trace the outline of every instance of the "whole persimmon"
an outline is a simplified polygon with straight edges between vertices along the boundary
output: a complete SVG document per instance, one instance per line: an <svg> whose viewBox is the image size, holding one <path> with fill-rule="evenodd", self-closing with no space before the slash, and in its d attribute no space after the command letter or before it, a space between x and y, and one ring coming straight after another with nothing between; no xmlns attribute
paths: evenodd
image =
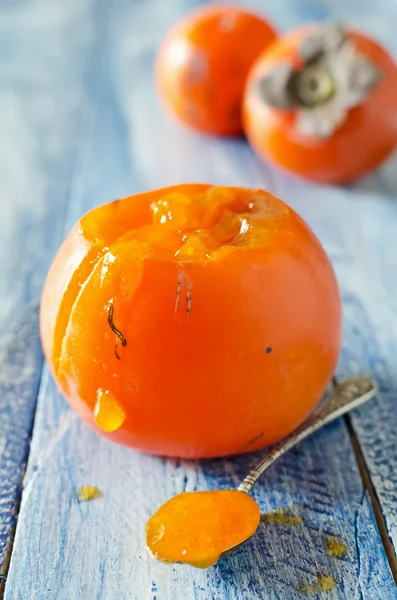
<svg viewBox="0 0 397 600"><path fill-rule="evenodd" d="M181 457L211 457L246 452L266 446L287 435L307 417L323 394L333 374L341 346L341 302L333 269L320 243L300 217L282 201L262 190L186 184L129 197L94 209L80 219L62 245L52 265L43 292L41 311L41 334L45 354L57 384L69 402L90 426L111 440L151 453Z"/></svg>
<svg viewBox="0 0 397 600"><path fill-rule="evenodd" d="M254 65L248 78L243 105L245 131L250 143L261 158L274 163L302 177L331 184L346 183L364 175L378 166L391 152L397 144L397 66L389 54L372 39L360 33L343 29L336 25L329 24L319 26L311 25L285 34L263 52Z"/></svg>
<svg viewBox="0 0 397 600"><path fill-rule="evenodd" d="M216 4L197 9L178 22L167 36L159 51L156 70L158 87L161 96L174 114L186 124L205 133L225 135L241 134L242 130L241 107L244 88L249 69L262 50L277 37L273 29L262 17L234 5Z"/></svg>

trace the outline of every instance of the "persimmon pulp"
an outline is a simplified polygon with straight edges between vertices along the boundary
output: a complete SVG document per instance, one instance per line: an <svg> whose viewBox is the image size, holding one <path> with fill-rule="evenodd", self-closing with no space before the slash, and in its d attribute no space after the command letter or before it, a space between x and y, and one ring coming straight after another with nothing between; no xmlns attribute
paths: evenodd
<svg viewBox="0 0 397 600"><path fill-rule="evenodd" d="M198 568L207 568L215 564L223 553L245 541L255 533L260 521L260 512L259 507L253 499L245 493L234 490L217 490L211 491L184 493L179 494L163 504L147 523L146 532L147 549L153 557L164 562L171 562L186 563Z"/></svg>
<svg viewBox="0 0 397 600"><path fill-rule="evenodd" d="M324 393L334 371L341 344L341 304L333 270L323 248L305 223L282 201L262 190L187 184L133 196L97 208L81 218L60 249L52 265L43 292L41 311L41 334L45 355L61 392L89 425L107 438L155 454L191 458L221 456L257 450L286 436L307 417Z"/></svg>

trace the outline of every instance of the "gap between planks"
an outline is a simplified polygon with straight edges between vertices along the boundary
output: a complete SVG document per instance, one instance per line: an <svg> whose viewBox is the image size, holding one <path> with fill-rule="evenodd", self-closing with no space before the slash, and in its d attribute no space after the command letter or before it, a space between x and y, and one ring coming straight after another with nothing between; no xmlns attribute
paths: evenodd
<svg viewBox="0 0 397 600"><path fill-rule="evenodd" d="M0 600L3 600L6 589L9 568L14 546L15 535L18 523L24 481L30 453L30 447L36 416L36 410L43 374L44 360L39 339L39 302L29 302L18 321L7 334L1 345L1 357L0 366L1 370L7 373L11 364L17 363L18 367L18 376L14 373L9 381L3 382L2 392L7 403L9 395L18 396L20 403L16 408L23 412L21 426L26 437L26 444L17 458L18 480L13 482L15 493L10 511L13 521L6 538L6 548L4 560L0 566ZM6 430L6 441L9 434ZM21 437L21 442L25 439Z"/></svg>
<svg viewBox="0 0 397 600"><path fill-rule="evenodd" d="M30 453L30 443L29 445L28 453L26 457L24 466L21 473L19 488L19 493L15 500L15 522L9 533L8 544L4 562L0 574L0 600L3 600L5 595L7 580L14 544L16 531L18 524L22 493L23 483L26 473L26 468ZM34 421L29 436L31 440L34 425ZM38 394L36 394L36 407L37 405Z"/></svg>
<svg viewBox="0 0 397 600"><path fill-rule="evenodd" d="M17 522L15 524L11 531L10 531L7 551L6 552L5 559L0 575L0 600L3 600L5 592L6 587L7 579L14 543ZM20 502L21 498L17 499L17 505L16 509L19 516Z"/></svg>
<svg viewBox="0 0 397 600"><path fill-rule="evenodd" d="M368 492L370 498L371 504L381 539L390 568L392 574L397 587L397 557L388 533L385 520L381 509L379 500L375 489L372 483L369 471L365 459L355 432L349 415L346 415L344 418L349 436L364 487Z"/></svg>
<svg viewBox="0 0 397 600"><path fill-rule="evenodd" d="M8 542L8 547L6 552L5 559L0 572L0 600L3 600L5 594L8 574L14 546L15 536L18 525L20 509L22 497L23 485L26 473L27 466L30 455L30 445L33 433L38 399L45 363L42 359L40 369L40 376L37 388L35 394L35 407L33 419L30 431L28 432L29 440L29 444L20 475L19 488L19 492L15 499L15 503L14 507L15 513L15 522L9 533Z"/></svg>

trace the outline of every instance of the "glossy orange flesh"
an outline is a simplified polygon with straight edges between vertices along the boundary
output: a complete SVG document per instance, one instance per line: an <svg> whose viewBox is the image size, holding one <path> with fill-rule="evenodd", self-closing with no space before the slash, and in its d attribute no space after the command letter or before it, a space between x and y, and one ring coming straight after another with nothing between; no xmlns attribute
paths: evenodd
<svg viewBox="0 0 397 600"><path fill-rule="evenodd" d="M265 191L187 184L135 196L96 208L81 219L64 242L53 263L46 282L41 304L41 333L45 355L56 380L65 397L90 426L109 439L155 454L197 458L248 452L271 444L288 434L305 419L323 395L335 368L341 344L341 305L335 277L326 254L309 228L287 205Z"/></svg>
<svg viewBox="0 0 397 600"><path fill-rule="evenodd" d="M260 512L259 507L253 499L243 492L226 490L185 493L179 494L162 505L147 523L146 532L147 549L153 557L165 562L171 562L186 563L199 568L207 568L215 564L219 559L222 553L245 541L255 533L260 521Z"/></svg>
<svg viewBox="0 0 397 600"><path fill-rule="evenodd" d="M350 182L364 175L375 168L387 157L397 144L397 66L389 54L373 40L361 34L350 31L349 36L360 53L375 64L381 70L382 78L363 103L350 111L346 120L330 138L322 139L299 134L295 129L296 111L281 111L265 105L256 92L256 82L277 65L288 62L298 70L302 65L299 55L299 47L304 39L314 27L305 27L285 34L260 55L253 67L248 78L243 104L244 126L249 142L264 161L271 161L285 169L305 178L333 184Z"/></svg>
<svg viewBox="0 0 397 600"><path fill-rule="evenodd" d="M242 133L241 107L243 91L250 67L263 49L276 38L275 32L267 22L257 15L235 5L217 4L207 7L200 7L177 24L167 36L159 52L156 72L159 91L166 104L183 122L203 132L226 135Z"/></svg>

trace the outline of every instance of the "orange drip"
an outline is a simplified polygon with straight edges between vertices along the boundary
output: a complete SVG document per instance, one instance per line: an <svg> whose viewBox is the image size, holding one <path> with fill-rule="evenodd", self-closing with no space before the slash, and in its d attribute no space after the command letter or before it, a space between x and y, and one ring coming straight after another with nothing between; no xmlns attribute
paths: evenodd
<svg viewBox="0 0 397 600"><path fill-rule="evenodd" d="M109 432L115 431L121 427L125 419L125 414L123 409L118 403L116 398L108 390L98 389L97 394L97 401L94 410L94 417L97 424L102 430Z"/></svg>

